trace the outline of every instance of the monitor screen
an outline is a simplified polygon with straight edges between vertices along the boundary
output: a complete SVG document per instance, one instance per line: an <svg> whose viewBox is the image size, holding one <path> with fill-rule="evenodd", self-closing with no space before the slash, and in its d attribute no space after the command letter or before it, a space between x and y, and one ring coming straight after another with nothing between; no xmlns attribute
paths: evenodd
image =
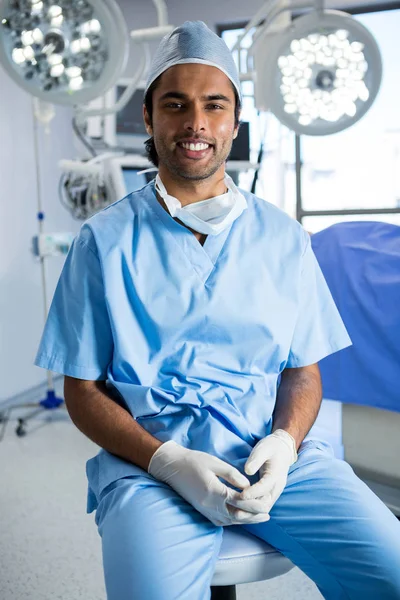
<svg viewBox="0 0 400 600"><path fill-rule="evenodd" d="M119 134L148 136L145 127L143 119L143 89L139 88L134 93L127 104L116 114L116 133ZM125 90L127 88L121 85L117 85L117 102Z"/></svg>
<svg viewBox="0 0 400 600"><path fill-rule="evenodd" d="M249 122L242 122L239 128L238 136L234 140L232 146L231 152L228 160L233 161L250 161L250 141Z"/></svg>
<svg viewBox="0 0 400 600"><path fill-rule="evenodd" d="M126 105L121 110L116 113L115 122L115 133L117 145L130 150L144 156L145 154L145 148L144 143L149 137L146 131L143 119L143 88L141 87L135 91ZM121 84L116 86L116 95L118 100L127 87Z"/></svg>
<svg viewBox="0 0 400 600"><path fill-rule="evenodd" d="M142 169L123 167L122 172L123 170L123 176L127 194L142 188L147 184L148 180L145 173L139 174Z"/></svg>

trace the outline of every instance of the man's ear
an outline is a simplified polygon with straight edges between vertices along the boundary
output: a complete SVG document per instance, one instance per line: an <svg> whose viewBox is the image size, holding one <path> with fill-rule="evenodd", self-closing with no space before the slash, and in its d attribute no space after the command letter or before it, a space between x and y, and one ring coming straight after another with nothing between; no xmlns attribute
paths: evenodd
<svg viewBox="0 0 400 600"><path fill-rule="evenodd" d="M238 135L240 124L236 127L235 128L233 134L233 139L236 139Z"/></svg>
<svg viewBox="0 0 400 600"><path fill-rule="evenodd" d="M143 117L145 125L146 130L149 136L152 136L153 134L153 130L150 117L144 104L143 107Z"/></svg>
<svg viewBox="0 0 400 600"><path fill-rule="evenodd" d="M235 127L233 135L233 139L236 139L238 135L239 127L240 127L241 111L238 116L238 118L239 124Z"/></svg>

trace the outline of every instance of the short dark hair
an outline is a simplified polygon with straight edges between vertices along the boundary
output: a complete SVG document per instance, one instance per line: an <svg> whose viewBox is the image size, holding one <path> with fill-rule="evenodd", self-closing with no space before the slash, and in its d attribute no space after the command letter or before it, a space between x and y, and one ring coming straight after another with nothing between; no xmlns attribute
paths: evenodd
<svg viewBox="0 0 400 600"><path fill-rule="evenodd" d="M153 108L153 94L160 82L162 74L153 81L146 93L143 102L149 116L150 122L152 122ZM154 138L152 137L145 141L145 148L148 159L157 167L159 166L159 161L157 152L155 147ZM235 121L235 128L240 126L240 118L241 104L239 96L235 87L232 82L230 82L235 95L235 109L234 113Z"/></svg>

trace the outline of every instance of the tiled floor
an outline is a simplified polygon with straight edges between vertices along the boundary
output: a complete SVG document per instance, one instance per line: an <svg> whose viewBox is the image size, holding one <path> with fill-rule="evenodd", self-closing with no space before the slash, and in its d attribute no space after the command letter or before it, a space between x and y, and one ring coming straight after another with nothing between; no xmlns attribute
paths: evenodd
<svg viewBox="0 0 400 600"><path fill-rule="evenodd" d="M19 439L14 433L15 421L9 423L3 440L0 444L0 600L105 600L101 560L100 542L92 515L86 515L86 480L84 467L86 459L95 454L97 448L75 428L63 409L53 413L51 423L39 419L30 423L28 436ZM321 595L313 583L296 567L290 573L266 582L242 585L238 586L238 600L322 599Z"/></svg>

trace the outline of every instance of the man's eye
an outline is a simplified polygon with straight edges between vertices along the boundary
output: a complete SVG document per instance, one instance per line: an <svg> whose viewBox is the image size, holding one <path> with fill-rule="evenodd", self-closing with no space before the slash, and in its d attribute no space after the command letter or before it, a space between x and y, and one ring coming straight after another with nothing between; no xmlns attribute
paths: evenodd
<svg viewBox="0 0 400 600"><path fill-rule="evenodd" d="M181 108L183 105L181 103L177 103L173 102L174 103L169 103L165 106L168 108Z"/></svg>
<svg viewBox="0 0 400 600"><path fill-rule="evenodd" d="M221 105L215 104L211 104L207 106L207 108L215 110L221 109L222 111L223 107Z"/></svg>

